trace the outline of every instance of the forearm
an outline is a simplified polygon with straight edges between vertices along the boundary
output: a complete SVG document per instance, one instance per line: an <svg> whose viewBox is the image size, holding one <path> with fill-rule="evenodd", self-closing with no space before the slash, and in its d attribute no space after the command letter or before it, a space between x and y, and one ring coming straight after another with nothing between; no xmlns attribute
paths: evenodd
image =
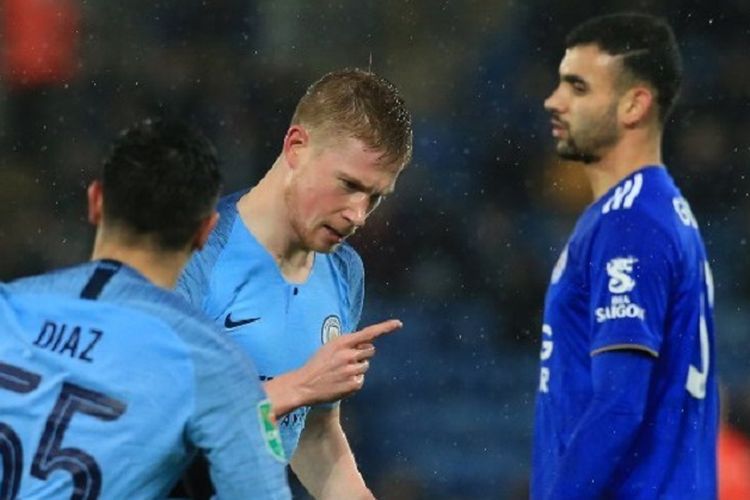
<svg viewBox="0 0 750 500"><path fill-rule="evenodd" d="M309 404L305 399L305 393L300 381L299 371L293 371L285 373L263 383L263 388L271 401L273 408L274 416L278 419L302 406Z"/></svg>
<svg viewBox="0 0 750 500"><path fill-rule="evenodd" d="M308 418L308 422L290 464L293 470L307 490L317 499L374 499L359 472L351 449L336 416L336 422L315 420L320 416L312 415L313 419ZM337 409L320 411L320 413L338 414Z"/></svg>
<svg viewBox="0 0 750 500"><path fill-rule="evenodd" d="M555 473L555 480L547 499L601 498L611 484L622 458L628 452L639 429L644 413L650 378L654 360L649 355L633 352L621 351L596 355L592 361L592 377L594 381L594 395L590 404L576 426Z"/></svg>

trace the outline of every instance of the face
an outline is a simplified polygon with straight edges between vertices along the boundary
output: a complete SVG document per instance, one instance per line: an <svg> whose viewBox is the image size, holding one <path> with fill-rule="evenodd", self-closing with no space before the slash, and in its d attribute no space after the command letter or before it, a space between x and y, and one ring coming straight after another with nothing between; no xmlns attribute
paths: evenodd
<svg viewBox="0 0 750 500"><path fill-rule="evenodd" d="M284 145L290 168L284 194L292 229L303 248L320 252L331 252L349 236L365 224L367 218L389 193L393 192L401 167L397 165L384 165L380 160L381 152L368 149L362 141L348 137L323 140L306 134L303 128L300 132L308 139L295 146ZM286 142L295 134L294 127L288 133Z"/></svg>
<svg viewBox="0 0 750 500"><path fill-rule="evenodd" d="M619 95L616 85L616 78L620 70L620 63L615 56L603 52L595 45L574 46L567 50L559 68L560 81L557 87L544 103L545 109L551 114L552 134L556 141L556 149L559 156L566 159L590 163L598 161L609 148L618 142L620 135L618 120L618 103Z"/></svg>

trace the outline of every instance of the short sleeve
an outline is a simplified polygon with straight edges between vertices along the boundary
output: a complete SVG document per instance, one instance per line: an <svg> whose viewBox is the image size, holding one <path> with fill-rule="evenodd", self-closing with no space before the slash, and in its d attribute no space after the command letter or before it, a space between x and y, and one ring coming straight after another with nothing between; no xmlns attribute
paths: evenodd
<svg viewBox="0 0 750 500"><path fill-rule="evenodd" d="M195 410L187 429L191 442L204 452L210 464L211 477L217 493L217 498L244 498L285 499L290 498L285 471L285 459L278 428L273 420L270 406L251 361L232 344L219 337L219 332L206 332L206 342L195 351L194 359L196 370Z"/></svg>
<svg viewBox="0 0 750 500"><path fill-rule="evenodd" d="M591 329L590 350L592 354L613 349L629 348L642 349L657 357L663 341L667 307L670 296L677 253L674 241L663 228L652 219L637 210L624 210L603 217L592 244L589 262L589 281L591 293L590 312Z"/></svg>
<svg viewBox="0 0 750 500"><path fill-rule="evenodd" d="M364 297L364 266L361 258L354 248L345 243L334 254L334 262L344 280L346 304L345 304L348 316L344 325L345 332L352 332L356 330L360 321L363 307Z"/></svg>
<svg viewBox="0 0 750 500"><path fill-rule="evenodd" d="M196 308L203 310L206 299L210 292L210 279L214 268L230 236L236 216L234 206L242 193L235 193L222 199L217 207L220 217L217 225L212 232L204 248L194 253L177 281L175 291Z"/></svg>
<svg viewBox="0 0 750 500"><path fill-rule="evenodd" d="M203 301L208 291L208 275L205 271L205 268L202 264L200 254L194 254L186 267L180 276L175 287L175 291L192 305L198 309L202 309Z"/></svg>

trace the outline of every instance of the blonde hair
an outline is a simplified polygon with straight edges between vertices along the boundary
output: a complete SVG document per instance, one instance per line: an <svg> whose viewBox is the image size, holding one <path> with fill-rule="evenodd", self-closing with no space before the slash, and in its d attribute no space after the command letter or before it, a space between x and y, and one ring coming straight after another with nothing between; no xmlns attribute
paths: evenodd
<svg viewBox="0 0 750 500"><path fill-rule="evenodd" d="M362 141L368 148L382 152L381 159L386 163L404 166L410 162L412 155L412 135L411 116L395 86L387 80L370 72L358 69L346 69L328 73L309 87L298 103L291 121L291 125L302 125L314 130L322 130L328 133L341 133Z"/></svg>

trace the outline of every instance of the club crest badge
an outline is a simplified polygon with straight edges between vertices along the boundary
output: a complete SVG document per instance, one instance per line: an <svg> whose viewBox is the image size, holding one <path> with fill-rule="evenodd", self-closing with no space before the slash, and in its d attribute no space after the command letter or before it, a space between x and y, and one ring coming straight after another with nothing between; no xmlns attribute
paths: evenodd
<svg viewBox="0 0 750 500"><path fill-rule="evenodd" d="M337 337L341 335L342 331L341 325L341 321L337 315L330 315L325 318L322 326L321 333L321 339L322 345Z"/></svg>

